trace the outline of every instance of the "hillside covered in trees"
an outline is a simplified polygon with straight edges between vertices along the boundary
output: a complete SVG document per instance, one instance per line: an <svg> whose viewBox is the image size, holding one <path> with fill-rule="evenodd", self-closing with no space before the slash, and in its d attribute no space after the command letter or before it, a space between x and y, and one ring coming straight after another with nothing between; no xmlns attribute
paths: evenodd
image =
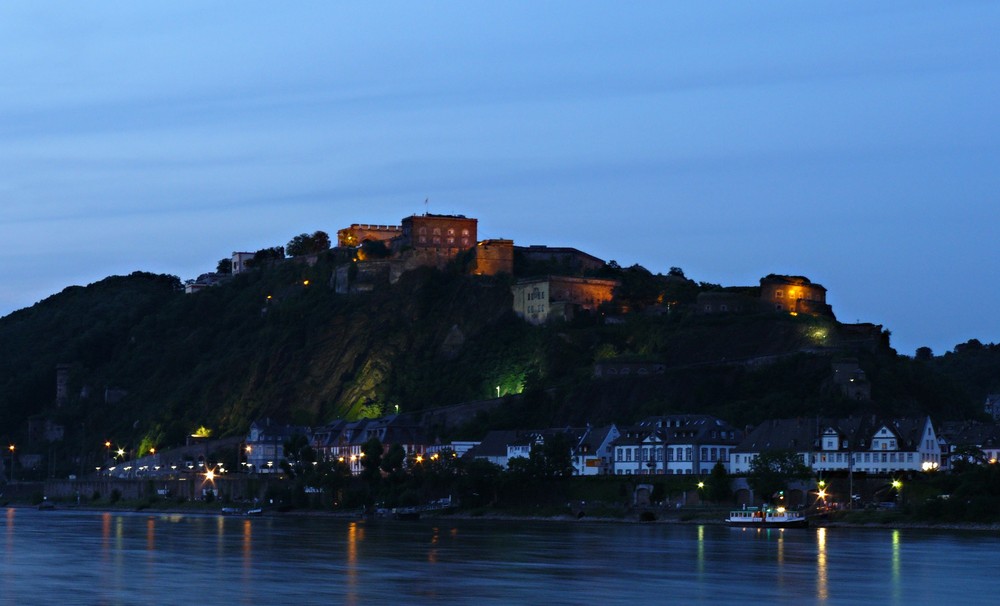
<svg viewBox="0 0 1000 606"><path fill-rule="evenodd" d="M943 356L900 357L889 347L887 334L859 344L851 340L844 327L830 318L774 313L699 315L691 309L697 293L720 287L692 282L677 269L669 276L654 275L640 267L606 266L601 274L623 282L616 295L631 312L582 315L569 322L533 327L512 314L511 276L470 276L458 263L443 271L427 268L407 272L395 283L382 285L367 293L340 296L330 287L338 257L332 251L320 253L311 264L297 258L262 266L200 292L186 295L178 278L137 272L66 290L0 321L0 438L38 440L45 421L66 428L57 448L84 453L109 437L133 444L179 445L199 426L219 437L243 434L253 420L267 416L302 425L317 425L339 418L375 417L398 411L411 413L500 396L503 402L461 427L442 427L443 437L477 437L490 428L537 427L630 422L651 414L712 413L740 426L769 418L848 414L931 415L937 420L980 418L985 394L999 390L1000 347L971 343ZM832 381L832 363L845 359L856 360L871 384L871 399L848 398ZM643 375L595 377L599 364L656 364L659 371ZM60 403L56 397L56 366L68 369L67 393ZM665 295L675 303L667 312L647 313Z"/></svg>

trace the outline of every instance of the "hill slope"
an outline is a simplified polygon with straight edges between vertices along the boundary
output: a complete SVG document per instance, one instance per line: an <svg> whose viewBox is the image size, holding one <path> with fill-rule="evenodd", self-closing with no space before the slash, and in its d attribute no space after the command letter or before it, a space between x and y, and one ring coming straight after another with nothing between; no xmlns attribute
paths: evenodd
<svg viewBox="0 0 1000 606"><path fill-rule="evenodd" d="M490 427L629 422L646 415L673 412L708 412L742 425L767 418L824 414L933 414L937 419L975 416L981 404L949 377L959 371L896 356L884 342L853 349L845 329L831 320L775 314L711 317L678 312L659 317L632 315L613 325L585 317L568 324L532 327L513 317L509 279L476 277L427 269L408 272L397 282L357 296L336 295L329 287L333 257L322 257L312 266L292 260L238 276L228 283L186 296L176 278L142 273L106 279L86 287L74 287L0 320L0 435L24 436L31 418L52 420L67 427L65 447L85 454L108 437L132 444L178 444L197 427L209 427L218 435L240 435L256 417L271 416L294 423L314 425L343 417L375 416L396 411L412 412L473 400L525 393L464 429L470 435ZM848 355L857 358L873 383L873 401L848 400L831 382L831 361ZM659 362L665 370L655 376L595 379L594 364L597 360ZM59 407L55 401L55 365L70 365L68 399Z"/></svg>

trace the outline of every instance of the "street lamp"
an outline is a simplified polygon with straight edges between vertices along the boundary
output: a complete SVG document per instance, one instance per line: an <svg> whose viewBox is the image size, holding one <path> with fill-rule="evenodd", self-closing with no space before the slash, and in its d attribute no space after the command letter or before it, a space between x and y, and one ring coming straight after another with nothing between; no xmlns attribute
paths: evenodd
<svg viewBox="0 0 1000 606"><path fill-rule="evenodd" d="M902 483L900 480L896 479L892 481L891 485L896 491L896 498L897 502L901 502L901 493Z"/></svg>
<svg viewBox="0 0 1000 606"><path fill-rule="evenodd" d="M16 448L14 444L9 444L10 458L10 482L13 483L14 479L14 455Z"/></svg>
<svg viewBox="0 0 1000 606"><path fill-rule="evenodd" d="M825 488L827 483L824 480L820 479L817 484L818 485L817 496L818 500L822 502L824 510L826 506L826 501L827 493Z"/></svg>

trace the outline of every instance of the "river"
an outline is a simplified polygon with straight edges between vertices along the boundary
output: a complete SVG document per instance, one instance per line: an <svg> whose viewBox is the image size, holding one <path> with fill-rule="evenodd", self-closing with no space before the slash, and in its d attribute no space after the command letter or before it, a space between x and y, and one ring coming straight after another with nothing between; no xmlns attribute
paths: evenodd
<svg viewBox="0 0 1000 606"><path fill-rule="evenodd" d="M868 604L997 603L1000 592L1000 534L992 532L827 528L758 531L708 525L473 520L359 521L322 517L243 518L190 515L8 509L0 509L0 604L246 604L475 604L604 605L613 604Z"/></svg>

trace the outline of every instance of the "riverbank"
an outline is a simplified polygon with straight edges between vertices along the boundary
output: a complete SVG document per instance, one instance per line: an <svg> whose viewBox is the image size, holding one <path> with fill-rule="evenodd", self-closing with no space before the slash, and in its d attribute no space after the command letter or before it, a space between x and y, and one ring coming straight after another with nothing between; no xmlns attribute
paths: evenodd
<svg viewBox="0 0 1000 606"><path fill-rule="evenodd" d="M725 516L726 510L676 510L648 517L637 511L618 516L574 515L567 513L546 514L492 510L454 510L421 512L421 521L445 521L450 520L522 522L631 524L726 525ZM810 518L810 526L816 528L852 528L886 530L901 529L968 531L1000 533L1000 523L975 523L931 522L907 519L899 514L888 516L880 512L851 512L849 517ZM226 512L221 505L196 502L181 504L143 506L139 504L122 502L118 504L54 504L47 509L67 511L151 514L155 515L244 516L243 512ZM358 511L264 508L258 516L263 517L335 518L348 520L391 519L391 515L365 517ZM37 505L22 503L7 503L7 507L18 509L39 509Z"/></svg>

